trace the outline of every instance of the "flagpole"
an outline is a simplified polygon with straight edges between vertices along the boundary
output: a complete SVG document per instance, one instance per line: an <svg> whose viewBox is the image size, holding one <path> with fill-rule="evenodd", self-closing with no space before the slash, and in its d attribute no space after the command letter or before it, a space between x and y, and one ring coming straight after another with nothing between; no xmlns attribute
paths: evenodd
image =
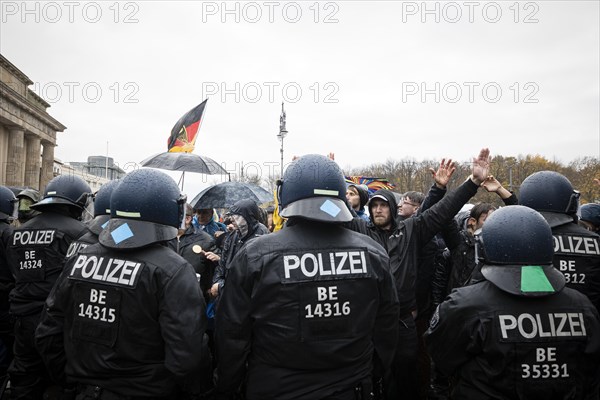
<svg viewBox="0 0 600 400"><path fill-rule="evenodd" d="M185 171L183 171L178 183L178 185L181 185L181 191L183 191L184 183L184 181Z"/></svg>
<svg viewBox="0 0 600 400"><path fill-rule="evenodd" d="M109 142L107 141L105 164L105 179L108 180L108 157L109 149L108 151Z"/></svg>
<svg viewBox="0 0 600 400"><path fill-rule="evenodd" d="M280 125L279 134L276 136L280 139L281 143L280 151L281 163L281 173L280 177L283 178L284 162L283 163L284 157L284 139L286 136L288 132L286 128L286 114L284 108L284 102L282 102L282 109L280 117Z"/></svg>

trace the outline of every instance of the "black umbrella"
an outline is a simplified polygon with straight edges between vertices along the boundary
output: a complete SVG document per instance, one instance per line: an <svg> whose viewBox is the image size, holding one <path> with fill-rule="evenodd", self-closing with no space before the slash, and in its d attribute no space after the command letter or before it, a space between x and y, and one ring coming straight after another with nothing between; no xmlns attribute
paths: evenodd
<svg viewBox="0 0 600 400"><path fill-rule="evenodd" d="M211 158L191 153L177 152L166 152L164 153L160 153L147 158L141 162L142 166L176 171L193 172L212 175L217 174L227 174L227 171L219 164Z"/></svg>
<svg viewBox="0 0 600 400"><path fill-rule="evenodd" d="M195 209L224 208L228 208L241 199L250 199L259 204L265 203L273 200L273 195L263 188L254 184L238 182L223 182L209 187L200 192L190 203Z"/></svg>
<svg viewBox="0 0 600 400"><path fill-rule="evenodd" d="M185 172L193 172L211 175L218 174L228 174L228 172L219 164L211 158L191 153L179 152L166 152L157 154L147 158L141 162L141 166L176 171L183 171L180 181L183 190L183 185Z"/></svg>

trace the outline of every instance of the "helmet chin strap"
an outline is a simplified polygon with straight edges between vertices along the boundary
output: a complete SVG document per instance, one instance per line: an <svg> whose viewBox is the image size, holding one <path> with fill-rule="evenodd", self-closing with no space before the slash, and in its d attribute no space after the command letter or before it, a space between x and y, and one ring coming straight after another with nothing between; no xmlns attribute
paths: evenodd
<svg viewBox="0 0 600 400"><path fill-rule="evenodd" d="M567 206L567 209L565 210L566 214L572 215L576 214L579 208L580 194L580 192L574 189L572 194L571 194L569 202Z"/></svg>
<svg viewBox="0 0 600 400"><path fill-rule="evenodd" d="M282 208L281 199L281 191L283 183L283 181L282 179L278 179L276 182L276 192L277 202L279 210L280 213Z"/></svg>

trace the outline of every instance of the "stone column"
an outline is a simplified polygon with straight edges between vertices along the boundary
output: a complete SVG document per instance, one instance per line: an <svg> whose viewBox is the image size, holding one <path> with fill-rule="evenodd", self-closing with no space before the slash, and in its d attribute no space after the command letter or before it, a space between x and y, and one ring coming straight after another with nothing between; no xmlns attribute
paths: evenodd
<svg viewBox="0 0 600 400"><path fill-rule="evenodd" d="M25 158L25 152L24 129L19 127L15 127L13 128L9 128L9 134L8 153L6 171L6 186L24 186Z"/></svg>
<svg viewBox="0 0 600 400"><path fill-rule="evenodd" d="M39 137L32 135L30 135L25 137L26 143L25 175L25 186L31 187L39 190L40 176L40 170L41 164L40 159L41 141Z"/></svg>
<svg viewBox="0 0 600 400"><path fill-rule="evenodd" d="M41 172L40 176L39 189L42 195L48 182L54 177L53 171L54 161L54 151L55 145L52 143L44 141L43 143L42 161Z"/></svg>

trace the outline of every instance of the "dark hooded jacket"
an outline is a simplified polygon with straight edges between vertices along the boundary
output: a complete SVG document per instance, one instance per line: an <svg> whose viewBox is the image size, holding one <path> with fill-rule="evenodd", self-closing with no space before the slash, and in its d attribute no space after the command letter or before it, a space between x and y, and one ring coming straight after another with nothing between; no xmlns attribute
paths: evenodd
<svg viewBox="0 0 600 400"><path fill-rule="evenodd" d="M268 228L258 221L260 211L257 205L254 201L248 199L244 199L235 203L229 210L229 214L236 215L241 215L246 221L248 225L248 231L243 237L238 229L229 233L224 242L221 257L215 271L213 279L213 283L219 283L219 292L221 291L224 284L228 267L234 257L240 249L244 247L246 243L255 238L269 233Z"/></svg>
<svg viewBox="0 0 600 400"><path fill-rule="evenodd" d="M214 266L213 262L207 259L201 250L215 252L216 248L214 240L209 234L203 231L194 232L193 226L189 226L182 235L167 242L167 246L176 252L192 265L196 274L200 274L200 285L206 301L207 292L210 288L213 277L214 270Z"/></svg>
<svg viewBox="0 0 600 400"><path fill-rule="evenodd" d="M394 218L398 206L392 191L384 189L377 191L373 196L380 195L387 199L392 217L392 226L389 230L380 229L372 223L368 224L357 217L346 226L349 228L372 237L385 248L390 258L390 266L396 281L396 287L400 303L400 312L401 318L406 316L416 309L415 287L416 281L416 270L418 263L419 249L433 238L436 233L444 226L477 191L478 186L469 179L455 190L450 192L441 200L429 209L414 217L399 221Z"/></svg>

